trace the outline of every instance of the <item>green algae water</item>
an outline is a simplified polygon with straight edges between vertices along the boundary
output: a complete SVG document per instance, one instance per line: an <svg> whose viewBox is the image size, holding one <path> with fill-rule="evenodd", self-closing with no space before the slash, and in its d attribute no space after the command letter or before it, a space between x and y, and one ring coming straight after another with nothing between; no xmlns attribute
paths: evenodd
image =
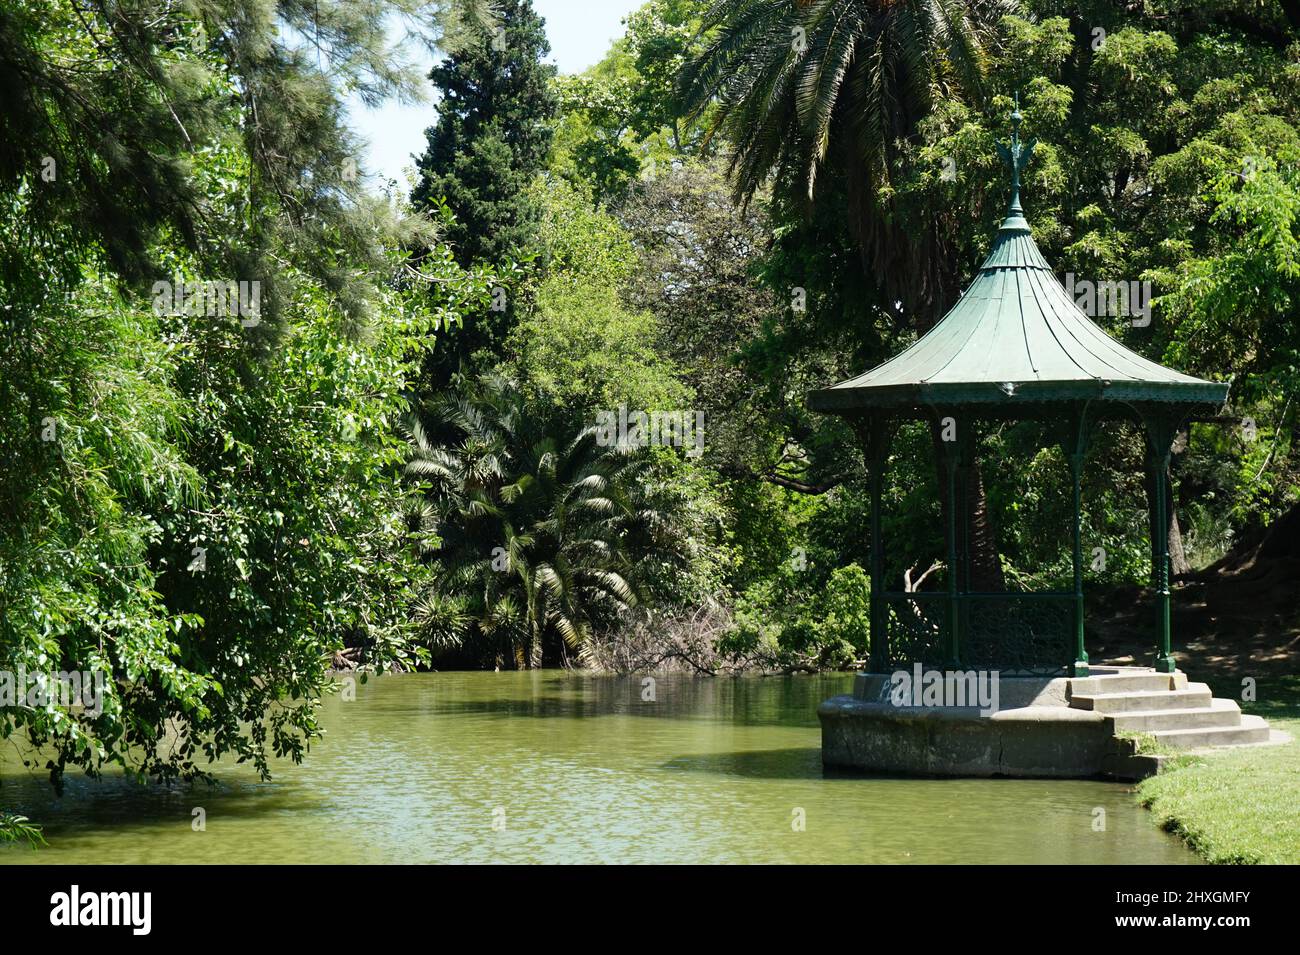
<svg viewBox="0 0 1300 955"><path fill-rule="evenodd" d="M321 717L326 734L301 765L281 764L268 784L244 766L218 766L218 787L149 788L112 777L97 782L70 776L64 797L56 801L43 777L2 761L0 804L43 823L49 846L35 852L23 847L0 848L0 864L53 863L1195 863L1178 839L1159 831L1125 786L1105 782L879 778L823 772L815 707L824 698L851 690L852 675L725 679L659 676L650 691L642 679L543 671L530 673L456 673L386 676L358 686L355 700L326 699ZM195 832L196 809L201 809L206 828Z"/></svg>

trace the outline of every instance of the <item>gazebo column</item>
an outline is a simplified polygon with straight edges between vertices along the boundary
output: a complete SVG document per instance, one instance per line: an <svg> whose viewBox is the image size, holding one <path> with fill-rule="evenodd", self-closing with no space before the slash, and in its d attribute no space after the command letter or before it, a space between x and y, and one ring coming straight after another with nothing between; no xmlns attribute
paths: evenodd
<svg viewBox="0 0 1300 955"><path fill-rule="evenodd" d="M883 544L881 526L881 502L892 424L884 415L867 417L859 422L859 436L863 446L869 481L870 497L870 603L869 668L872 673L883 673L887 671L889 663L887 607L885 603Z"/></svg>
<svg viewBox="0 0 1300 955"><path fill-rule="evenodd" d="M952 661L955 665L960 655L969 660L975 651L970 642L972 604L962 597L977 589L973 583L974 576L972 566L971 543L973 511L972 506L972 486L977 442L975 419L962 420L958 437L957 448L955 496L950 494L950 500L958 502L955 530L957 536L956 563L953 568L957 594L954 616L957 636L952 641ZM958 637L966 641L964 648L958 641Z"/></svg>
<svg viewBox="0 0 1300 955"><path fill-rule="evenodd" d="M1070 455L1070 467L1072 479L1073 501L1073 601L1074 659L1071 669L1072 675L1076 677L1087 676L1089 671L1085 642L1084 606L1082 566L1081 476L1083 464L1083 453Z"/></svg>
<svg viewBox="0 0 1300 955"><path fill-rule="evenodd" d="M1061 443L1071 472L1072 498L1073 640L1074 646L1071 674L1077 677L1087 676L1089 672L1089 661L1085 644L1085 616L1083 586L1083 557L1081 479L1088 442L1087 402L1069 419L1069 429Z"/></svg>
<svg viewBox="0 0 1300 955"><path fill-rule="evenodd" d="M963 429L967 426L965 422L958 423L953 415L952 426L958 429L954 440L942 440L942 429L940 445L946 483L947 518L946 525L948 601L948 644L945 651L947 665L954 669L960 668L961 622L959 589L958 534L960 504L958 492L958 473L962 458L962 447L965 441Z"/></svg>
<svg viewBox="0 0 1300 955"><path fill-rule="evenodd" d="M1170 582L1170 565L1168 539L1170 496L1169 468L1172 446L1179 423L1170 416L1154 413L1143 416L1147 439L1147 463L1151 484L1150 507L1153 564L1152 571L1152 583L1156 600L1156 624L1157 642L1155 669L1160 672L1173 673L1176 669L1171 643Z"/></svg>

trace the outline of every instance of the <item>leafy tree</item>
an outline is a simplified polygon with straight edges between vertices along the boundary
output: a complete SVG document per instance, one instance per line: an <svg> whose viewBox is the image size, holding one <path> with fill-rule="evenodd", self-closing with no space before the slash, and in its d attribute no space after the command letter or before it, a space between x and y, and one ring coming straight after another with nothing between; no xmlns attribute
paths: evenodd
<svg viewBox="0 0 1300 955"><path fill-rule="evenodd" d="M367 195L356 140L346 126L338 89L352 89L369 103L414 86L418 78L405 51L388 43L382 21L391 12L435 38L449 19L443 3L409 0L229 3L224 0L197 0L182 7L156 0L83 9L64 0L6 6L0 24L0 178L33 181L32 219L61 225L102 243L108 266L129 282L151 283L160 276L149 245L164 226L175 244L199 253L214 274L261 280L263 332L272 331L279 303L292 295L279 289L279 263L287 252L348 311L362 321L373 286L366 272L384 265L375 234L384 230L384 204ZM205 193L192 172L206 152L235 149L245 158L229 167L223 189Z"/></svg>
<svg viewBox="0 0 1300 955"><path fill-rule="evenodd" d="M644 137L666 128L671 132L670 145L675 152L685 154L699 146L706 129L701 125L684 121L678 81L688 62L703 46L702 30L708 3L704 0L651 0L626 18L626 48L637 78L631 91L632 119L630 125L633 131Z"/></svg>
<svg viewBox="0 0 1300 955"><path fill-rule="evenodd" d="M1293 164L1280 169L1274 160L1261 155L1248 176L1229 171L1206 191L1215 208L1210 222L1221 230L1209 255L1183 261L1176 276L1166 276L1175 290L1160 300L1161 309L1178 323L1175 341L1170 346L1171 356L1182 365L1207 373L1234 375L1234 403L1250 424L1234 434L1206 435L1238 466L1218 481L1199 479L1227 498L1233 523L1254 532L1288 506L1293 519L1300 510L1300 480L1293 462L1297 413L1296 396L1300 381L1300 337L1296 304L1300 299L1300 180ZM1211 472L1212 462L1201 459L1197 471ZM1285 546L1294 554L1295 540Z"/></svg>
<svg viewBox="0 0 1300 955"><path fill-rule="evenodd" d="M688 58L703 47L699 31L707 0L651 0L625 18L626 32L599 63L579 75L559 78L557 88L561 99L551 170L590 189L597 201L617 200L643 172L693 153L702 143L706 127L700 122L686 122L680 111L677 80Z"/></svg>
<svg viewBox="0 0 1300 955"><path fill-rule="evenodd" d="M792 578L776 577L767 579L750 588L738 598L735 624L722 643L725 651L734 655L757 656L768 666L795 669L849 668L865 656L870 616L868 575L855 563L833 569L823 586L812 592L795 584Z"/></svg>
<svg viewBox="0 0 1300 955"><path fill-rule="evenodd" d="M410 376L433 338L430 318L456 314L485 290L433 252L439 295L435 308L403 308L393 247L433 235L417 220L401 222L362 189L337 90L346 85L378 98L412 79L384 40L383 18L391 11L436 27L436 4L390 3L128 4L78 6L60 1L6 8L0 15L0 209L0 450L0 670L94 670L106 676L102 713L28 701L0 710L0 737L24 736L57 788L70 765L94 774L110 766L163 779L203 777L210 762L232 752L267 774L272 756L299 758L316 733L315 702L330 687L326 672L337 651L358 647L372 666L405 661L405 609L424 572L407 544L398 425ZM155 286L236 279L261 285L234 314L191 294L178 307ZM178 725L176 746L158 745Z"/></svg>
<svg viewBox="0 0 1300 955"><path fill-rule="evenodd" d="M620 289L633 278L638 266L637 255L632 238L617 217L593 202L585 191L565 180L543 175L532 184L531 191L540 213L535 242L538 253L538 277L561 279L573 285L598 284Z"/></svg>
<svg viewBox="0 0 1300 955"><path fill-rule="evenodd" d="M660 327L652 313L627 309L612 286L573 284L563 278L551 278L541 285L536 308L516 329L509 348L516 357L513 363L527 377L524 386L545 416L569 428L581 422L592 423L597 413L623 406L634 412L692 411L691 391L677 377L673 365L666 360L656 345Z"/></svg>
<svg viewBox="0 0 1300 955"><path fill-rule="evenodd" d="M711 427L705 461L728 477L759 477L781 484L791 471L782 459L786 435L804 412L799 403L790 401L789 374L778 380L768 377L760 356L750 355L754 342L787 320L782 302L760 275L770 242L768 204L762 195L743 209L733 202L717 160L683 162L637 183L614 210L626 227L638 252L638 267L628 279L627 297L634 305L652 311L658 318L659 340L666 355L683 369L684 378L691 382Z"/></svg>
<svg viewBox="0 0 1300 955"><path fill-rule="evenodd" d="M601 63L583 75L558 77L556 86L559 97L559 118L550 168L564 178L587 189L598 201L619 196L641 173L647 155L632 132L634 80Z"/></svg>
<svg viewBox="0 0 1300 955"><path fill-rule="evenodd" d="M539 179L533 188L543 211L537 238L544 275L532 295L533 303L507 341L508 363L535 406L561 433L592 425L598 412L625 406L635 411L676 411L692 408L692 397L672 361L662 350L662 321L650 311L628 307L622 289L638 266L632 238L613 215L594 207L583 194L563 180Z"/></svg>
<svg viewBox="0 0 1300 955"><path fill-rule="evenodd" d="M494 266L497 275L491 304L468 313L460 329L426 359L421 386L426 392L447 388L455 374L489 368L501 357L504 339L530 305L524 281L527 261L536 253L534 240L539 211L529 187L549 154L556 97L552 86L554 67L540 62L549 51L543 20L535 14L530 0L506 0L492 8L492 16L479 24L428 74L439 97L437 123L426 131L428 146L417 162L420 178L410 197L415 207L436 213L443 225L442 235L451 245L455 262L464 267ZM414 257L418 264L425 256L417 247Z"/></svg>

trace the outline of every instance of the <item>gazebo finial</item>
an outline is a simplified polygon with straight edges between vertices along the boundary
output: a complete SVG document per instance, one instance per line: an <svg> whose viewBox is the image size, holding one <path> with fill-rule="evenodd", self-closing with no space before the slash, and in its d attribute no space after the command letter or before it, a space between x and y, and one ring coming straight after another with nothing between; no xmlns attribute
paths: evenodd
<svg viewBox="0 0 1300 955"><path fill-rule="evenodd" d="M997 143L997 148L1002 159L1010 167L1012 174L1012 193L1007 212L1008 217L1024 217L1020 201L1021 173L1027 165L1037 141L1032 139L1022 144L1019 134L1019 128L1023 118L1019 108L1018 90L1014 95L1014 107L1010 117L1012 125L1012 134L1010 144Z"/></svg>

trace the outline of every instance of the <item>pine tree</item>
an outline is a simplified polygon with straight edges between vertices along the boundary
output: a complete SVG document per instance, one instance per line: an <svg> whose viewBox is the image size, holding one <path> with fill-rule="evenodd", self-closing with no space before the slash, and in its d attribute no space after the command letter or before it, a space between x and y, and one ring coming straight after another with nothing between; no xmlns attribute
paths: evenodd
<svg viewBox="0 0 1300 955"><path fill-rule="evenodd" d="M556 68L540 61L550 52L543 21L534 11L530 0L506 0L495 7L497 19L486 24L474 42L467 42L433 68L429 76L440 95L437 124L427 130L428 148L417 164L422 176L411 197L417 207L429 207L444 199L457 220L447 235L461 264L496 264L527 251L538 215L526 195L526 186L544 165L550 146L557 99L552 83Z"/></svg>

